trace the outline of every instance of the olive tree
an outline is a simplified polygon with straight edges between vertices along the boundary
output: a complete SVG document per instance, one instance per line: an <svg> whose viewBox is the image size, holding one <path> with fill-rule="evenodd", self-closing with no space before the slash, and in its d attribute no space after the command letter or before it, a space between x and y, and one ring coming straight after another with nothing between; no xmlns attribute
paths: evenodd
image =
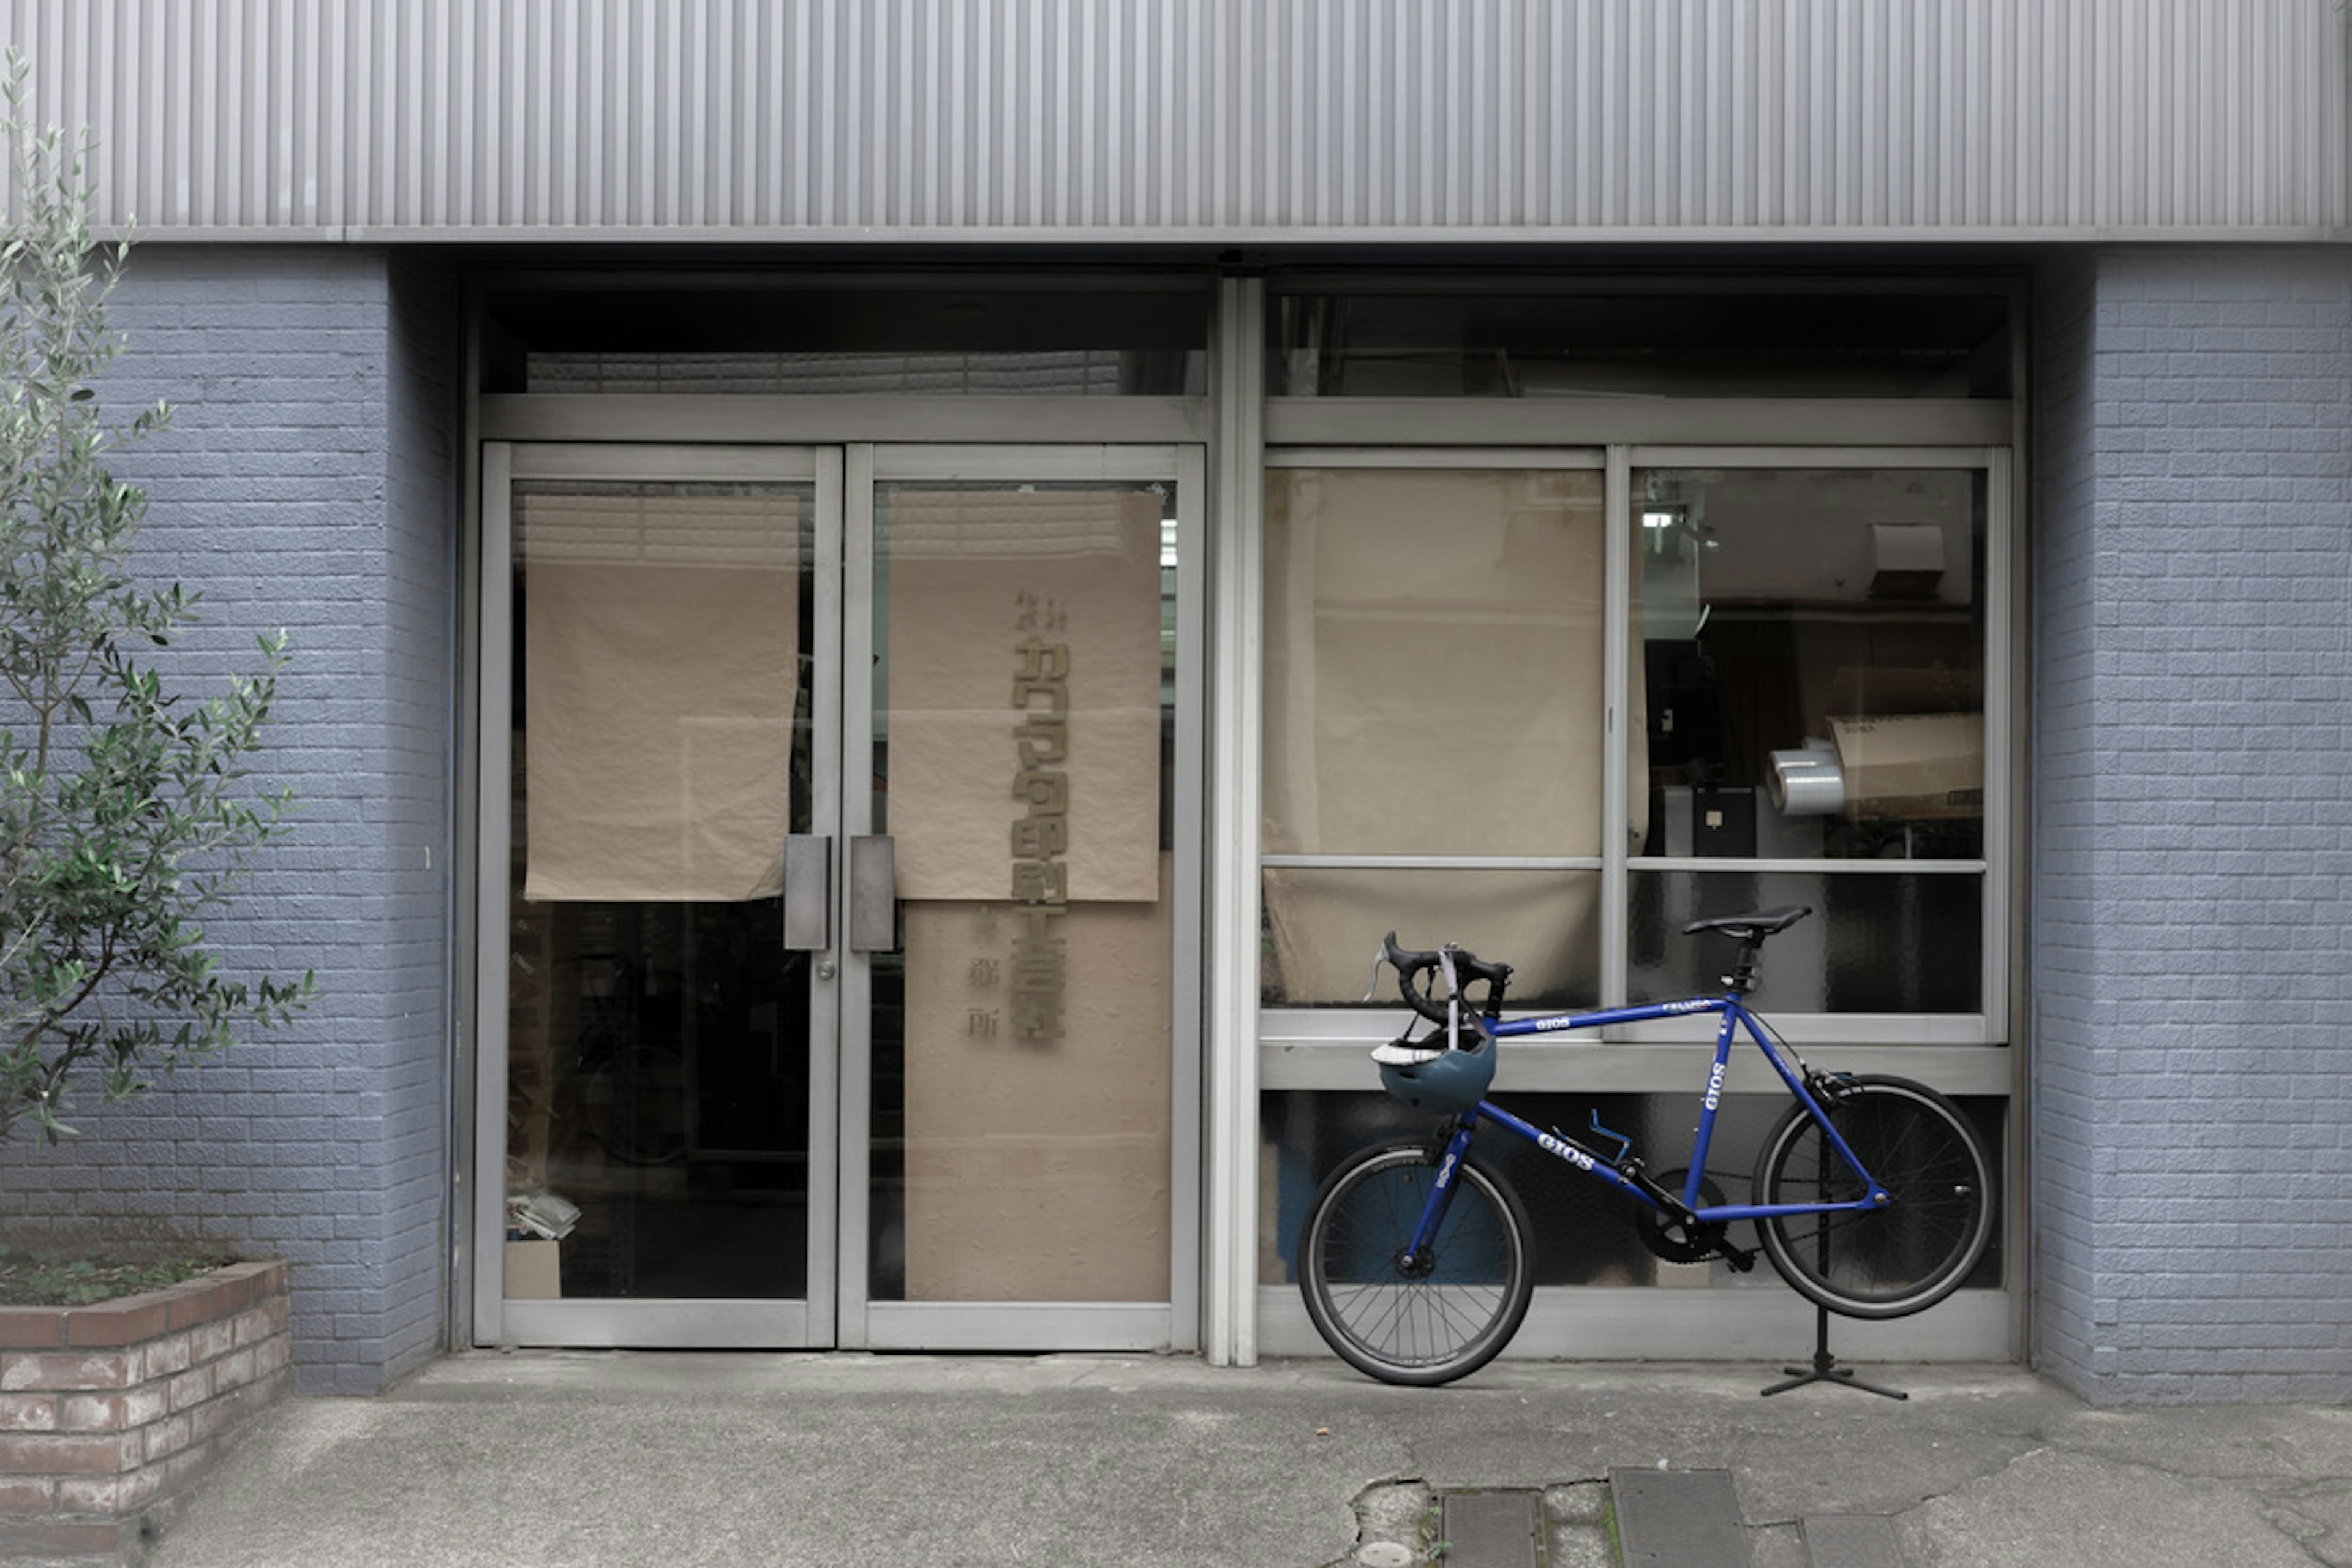
<svg viewBox="0 0 2352 1568"><path fill-rule="evenodd" d="M225 692L194 702L171 691L154 658L194 617L197 596L177 585L141 586L129 566L148 497L108 472L110 455L165 427L171 412L161 403L114 421L102 409L95 382L122 349L107 314L129 247L93 241L80 145L29 121L24 62L11 53L1 82L13 191L0 263L0 1141L24 1123L44 1145L74 1131L59 1114L87 1079L111 1101L142 1093L153 1072L221 1050L249 1027L278 1026L310 1000L312 978L236 980L226 973L198 921L227 900L285 819L291 795L253 787L247 766L261 742L286 657L283 633L262 636L255 673L228 679Z"/></svg>

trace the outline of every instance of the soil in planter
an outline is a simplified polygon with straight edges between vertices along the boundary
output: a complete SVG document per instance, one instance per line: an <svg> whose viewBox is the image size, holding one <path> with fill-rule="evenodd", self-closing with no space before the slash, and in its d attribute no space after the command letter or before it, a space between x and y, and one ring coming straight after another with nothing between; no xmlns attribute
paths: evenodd
<svg viewBox="0 0 2352 1568"><path fill-rule="evenodd" d="M163 1253L148 1250L112 1252L98 1247L21 1247L0 1242L0 1306L81 1306L168 1288L235 1260L224 1253Z"/></svg>

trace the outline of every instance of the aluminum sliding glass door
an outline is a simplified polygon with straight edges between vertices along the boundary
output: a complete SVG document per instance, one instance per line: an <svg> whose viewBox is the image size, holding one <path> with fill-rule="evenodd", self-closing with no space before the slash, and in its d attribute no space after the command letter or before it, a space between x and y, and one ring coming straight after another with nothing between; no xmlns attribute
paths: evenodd
<svg viewBox="0 0 2352 1568"><path fill-rule="evenodd" d="M830 915L823 850L837 832L841 458L829 449L495 444L485 456L479 1016L476 1337L521 1344L793 1346L830 1343L834 1316L838 1007L826 950L805 933Z"/></svg>
<svg viewBox="0 0 2352 1568"><path fill-rule="evenodd" d="M849 668L871 673L847 691L844 816L852 841L889 846L895 883L888 929L872 929L845 959L844 1014L867 1031L845 1058L842 1343L881 1347L1152 1349L1192 1344L1197 1173L1198 600L1190 563L1198 560L1202 465L1198 447L851 447L848 453Z"/></svg>
<svg viewBox="0 0 2352 1568"><path fill-rule="evenodd" d="M489 1343L1139 1350L1192 1343L1197 1186L1197 869L1198 773L1198 448L1169 447L648 447L494 443L485 447L481 837L476 1339Z"/></svg>

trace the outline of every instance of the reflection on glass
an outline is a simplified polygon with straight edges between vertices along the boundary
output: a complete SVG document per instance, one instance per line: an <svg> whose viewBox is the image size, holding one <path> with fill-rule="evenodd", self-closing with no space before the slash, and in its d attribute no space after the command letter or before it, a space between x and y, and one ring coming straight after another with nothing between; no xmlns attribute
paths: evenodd
<svg viewBox="0 0 2352 1568"><path fill-rule="evenodd" d="M1635 1233L1636 1204L1516 1138L1488 1128L1479 1134L1475 1152L1518 1191L1535 1227L1534 1258L1538 1286L1712 1285L1717 1287L1785 1289L1768 1265L1742 1276L1717 1260L1703 1266L1661 1265ZM1260 1283L1295 1286L1297 1239L1309 1200L1322 1179L1353 1152L1377 1142L1425 1137L1428 1120L1379 1093L1323 1090L1266 1091L1260 1100L1272 1178L1260 1184ZM1509 1110L1538 1126L1566 1129L1589 1143L1591 1118L1630 1138L1653 1173L1679 1177L1691 1145L1696 1084L1689 1094L1520 1094L1503 1097ZM1714 1202L1750 1202L1750 1178L1759 1145L1790 1103L1785 1096L1737 1094L1723 1097L1707 1163ZM2003 1131L2002 1100L1990 1096L1959 1099L2000 1168ZM2003 1277L1998 1217L1993 1242L1966 1284L1969 1289L1998 1289Z"/></svg>
<svg viewBox="0 0 2352 1568"><path fill-rule="evenodd" d="M558 483L517 484L507 1171L509 1297L804 1298L808 1238L808 972L804 955L782 953L779 863L783 835L809 825L811 489L804 485Z"/></svg>
<svg viewBox="0 0 2352 1568"><path fill-rule="evenodd" d="M1983 473L1966 469L1653 469L1635 473L1637 613L1643 637L1650 823L1642 855L1740 858L1979 858L1983 853L1985 616Z"/></svg>
<svg viewBox="0 0 2352 1568"><path fill-rule="evenodd" d="M1756 397L1998 398L2010 396L2008 303L2000 294L1867 294L1846 289L1817 293L1600 291L1574 294L1496 288L1478 293L1297 292L1277 294L1269 311L1267 387L1276 396L1518 397L1671 395Z"/></svg>
<svg viewBox="0 0 2352 1568"><path fill-rule="evenodd" d="M1631 881L1629 1002L1638 1003L1719 992L1737 948L1721 936L1682 934L1691 921L1790 905L1809 906L1815 913L1769 939L1762 952L1761 984L1749 1000L1762 1013L1973 1013L1981 1011L1982 880L1974 874L1699 873L1636 871Z"/></svg>
<svg viewBox="0 0 2352 1568"><path fill-rule="evenodd" d="M1173 639L1162 637L1175 584L1173 486L1163 483L1000 483L975 480L877 485L875 821L896 838L901 945L873 966L870 1299L917 1301L1166 1301L1171 1287L1171 889L1166 808L1173 763Z"/></svg>
<svg viewBox="0 0 2352 1568"><path fill-rule="evenodd" d="M1362 1005L1383 934L1393 930L1405 947L1429 950L1449 942L1515 969L1507 1001L1513 1009L1565 1008L1597 1005L1601 875L1598 871L1457 869L1441 870L1268 867L1262 872L1265 927L1261 950L1261 997L1266 1006ZM1398 1006L1393 971L1381 970L1370 1005Z"/></svg>
<svg viewBox="0 0 2352 1568"><path fill-rule="evenodd" d="M1113 349L923 351L811 353L705 352L532 352L525 359L526 388L531 393L857 395L1081 396L1200 396L1203 391L1206 355L1199 351L1131 351Z"/></svg>

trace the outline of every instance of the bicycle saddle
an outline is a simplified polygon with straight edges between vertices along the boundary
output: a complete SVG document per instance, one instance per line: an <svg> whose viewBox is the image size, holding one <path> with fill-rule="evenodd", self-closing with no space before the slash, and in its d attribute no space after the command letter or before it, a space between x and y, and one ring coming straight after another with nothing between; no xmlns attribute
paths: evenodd
<svg viewBox="0 0 2352 1568"><path fill-rule="evenodd" d="M1810 907L1792 906L1742 914L1710 918L1695 921L1683 928L1683 934L1695 935L1704 931L1721 931L1744 943L1757 942L1785 930L1812 912Z"/></svg>

